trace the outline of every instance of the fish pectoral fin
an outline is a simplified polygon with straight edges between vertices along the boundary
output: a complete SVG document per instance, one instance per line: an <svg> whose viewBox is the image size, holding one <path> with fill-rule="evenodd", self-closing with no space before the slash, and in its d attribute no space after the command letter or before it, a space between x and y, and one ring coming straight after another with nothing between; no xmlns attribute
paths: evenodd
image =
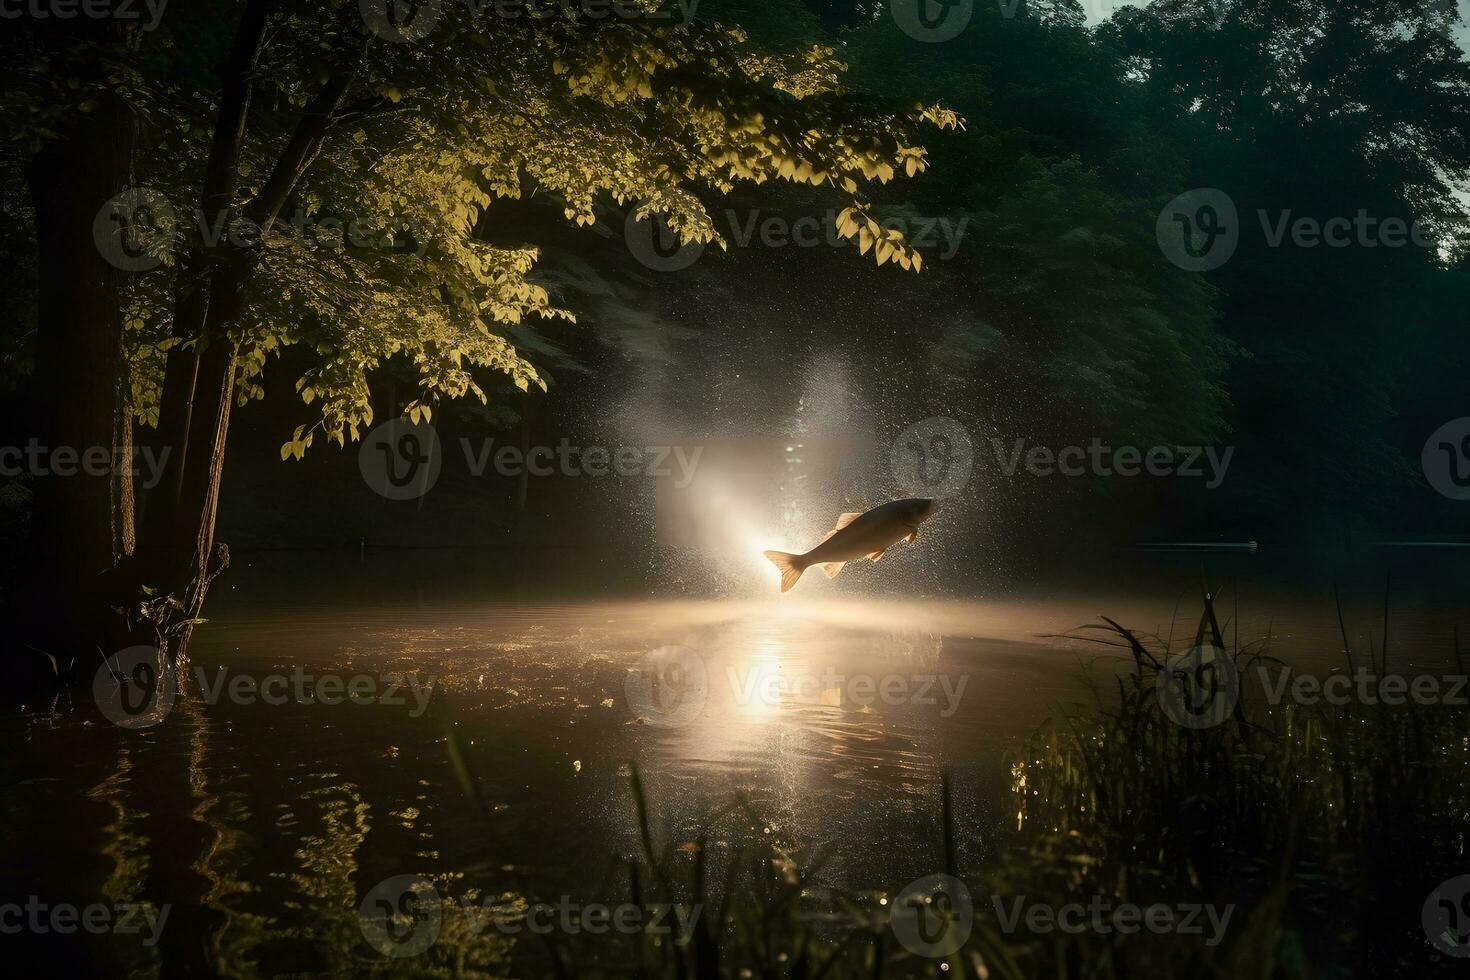
<svg viewBox="0 0 1470 980"><path fill-rule="evenodd" d="M829 579L835 578L840 573L846 562L830 562L822 565L822 569Z"/></svg>
<svg viewBox="0 0 1470 980"><path fill-rule="evenodd" d="M918 532L917 527L912 532L906 536L904 540L911 543L916 540Z"/></svg>
<svg viewBox="0 0 1470 980"><path fill-rule="evenodd" d="M876 562L882 559L887 550L886 548L881 550L870 553L865 556L869 559Z"/></svg>

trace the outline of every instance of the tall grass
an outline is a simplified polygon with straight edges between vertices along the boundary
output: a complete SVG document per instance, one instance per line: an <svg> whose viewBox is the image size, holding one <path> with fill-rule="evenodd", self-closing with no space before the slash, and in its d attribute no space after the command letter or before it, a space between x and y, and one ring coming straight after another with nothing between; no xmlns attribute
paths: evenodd
<svg viewBox="0 0 1470 980"><path fill-rule="evenodd" d="M1226 942L1213 949L1163 936L1126 944L1098 935L1050 937L1023 950L1030 968L1043 976L1424 977L1453 965L1426 942L1419 912L1434 885L1470 869L1466 851L1470 825L1470 713L1463 705L1266 703L1247 682L1234 717L1220 726L1196 730L1177 725L1163 712L1155 691L1167 645L1153 646L1110 620L1099 630L1133 655L1135 670L1118 685L1117 704L1053 719L1032 734L1013 765L1020 835L1026 850L1006 861L991 883L999 890L1036 896L1109 895L1145 906L1156 901L1234 903L1238 915ZM1273 663L1264 641L1228 651L1240 675L1248 681L1255 666ZM1387 670L1387 614L1382 648L1356 658L1344 630L1344 667L1363 665L1380 677ZM1194 641L1227 649L1209 593Z"/></svg>

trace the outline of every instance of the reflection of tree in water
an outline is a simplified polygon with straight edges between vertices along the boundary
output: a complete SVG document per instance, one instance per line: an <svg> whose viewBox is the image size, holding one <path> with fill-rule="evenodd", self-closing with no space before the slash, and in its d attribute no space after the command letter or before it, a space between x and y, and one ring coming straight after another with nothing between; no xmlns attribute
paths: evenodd
<svg viewBox="0 0 1470 980"><path fill-rule="evenodd" d="M141 903L145 901L149 864L150 841L143 830L144 813L130 804L135 779L141 775L135 749L121 738L117 744L115 767L86 794L88 799L102 804L112 811L113 819L101 828L102 838L101 853L112 862L112 867L100 892L115 906L125 903ZM126 964L129 976L156 977L162 965L158 947L145 947L135 941L115 942L115 955ZM157 906L149 902L151 915L158 915ZM118 937L134 941L137 937Z"/></svg>

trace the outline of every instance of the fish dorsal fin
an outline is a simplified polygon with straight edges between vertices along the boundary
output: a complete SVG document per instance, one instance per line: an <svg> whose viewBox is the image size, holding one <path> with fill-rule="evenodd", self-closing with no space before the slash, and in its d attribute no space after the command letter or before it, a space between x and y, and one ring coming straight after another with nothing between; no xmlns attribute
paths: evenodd
<svg viewBox="0 0 1470 980"><path fill-rule="evenodd" d="M822 569L829 579L837 577L846 562L832 562L821 565Z"/></svg>

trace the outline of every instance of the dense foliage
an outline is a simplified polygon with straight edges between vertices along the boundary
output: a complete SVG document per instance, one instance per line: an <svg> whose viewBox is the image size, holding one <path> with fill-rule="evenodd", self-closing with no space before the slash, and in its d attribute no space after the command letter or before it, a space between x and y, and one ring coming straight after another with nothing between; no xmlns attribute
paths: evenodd
<svg viewBox="0 0 1470 980"><path fill-rule="evenodd" d="M485 397L472 368L504 372L522 389L541 380L497 325L575 317L555 304L532 276L536 247L490 247L481 234L496 221L492 202L535 192L558 199L569 222L592 224L601 200L661 213L685 241L709 241L718 237L695 190L728 191L737 182L791 181L836 188L851 199L844 229L878 259L916 267L922 262L901 239L883 234L866 214L866 187L926 168L915 124L959 125L958 117L942 108L858 102L843 92L830 48L768 53L750 47L741 31L712 25L665 26L650 3L646 22L605 19L494 20L460 6L448 6L427 36L404 41L359 18L356 2L285 7L273 17L258 65L258 119L252 119L234 199L218 214L194 215L216 98L211 77L194 65L211 54L192 23L86 48L38 45L8 69L19 79L8 95L13 140L31 149L60 134L73 114L86 114L107 94L120 94L149 129L149 147L132 163L138 185L161 191L174 212L138 230L138 247L154 252L164 268L133 279L135 362L144 368L136 403L140 417L156 422L156 398L148 394L148 353L198 341L171 327L172 257L185 242L241 235L257 253L247 314L230 329L242 346L238 393L242 402L265 393L258 379L271 353L294 344L316 352L319 360L296 381L302 399L321 411L282 451L301 455L318 426L333 441L355 438L372 417L366 375L386 358L403 354L417 367L422 393L405 410L416 419L440 398ZM248 208L270 176L286 128L327 79L344 76L348 86L325 144L278 222L251 228ZM228 19L208 24L218 54Z"/></svg>

